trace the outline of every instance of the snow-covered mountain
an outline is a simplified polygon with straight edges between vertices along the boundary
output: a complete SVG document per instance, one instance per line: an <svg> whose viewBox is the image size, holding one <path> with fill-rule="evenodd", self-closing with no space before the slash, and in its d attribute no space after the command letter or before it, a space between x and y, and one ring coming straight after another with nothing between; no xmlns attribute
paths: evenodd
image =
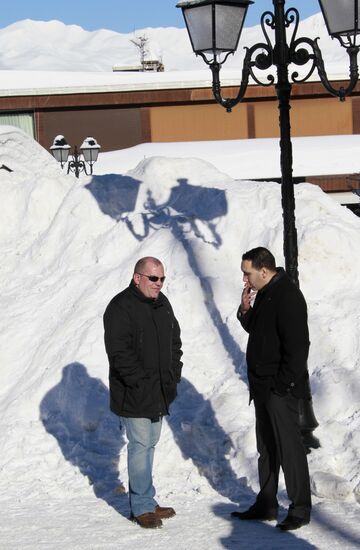
<svg viewBox="0 0 360 550"><path fill-rule="evenodd" d="M130 65L139 64L139 56L137 48L129 41L136 36L147 35L149 42L150 56L162 59L166 71L174 71L195 70L204 68L203 61L193 54L186 29L170 28L143 28L133 33L123 34L103 29L91 32L87 31L76 25L66 25L58 21L47 22L28 20L22 20L0 30L0 70L85 71L111 71L113 65ZM346 74L348 65L345 52L336 41L332 41L328 36L322 15L318 13L302 21L299 26L298 36L319 37L325 61L331 64L331 72ZM231 68L240 66L244 51L243 46L265 41L260 26L260 25L243 30L238 52L228 60L226 67Z"/></svg>

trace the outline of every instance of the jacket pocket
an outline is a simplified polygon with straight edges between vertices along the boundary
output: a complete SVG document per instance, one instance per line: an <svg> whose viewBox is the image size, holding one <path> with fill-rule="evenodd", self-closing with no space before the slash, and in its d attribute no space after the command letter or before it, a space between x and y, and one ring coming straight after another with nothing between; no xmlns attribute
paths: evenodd
<svg viewBox="0 0 360 550"><path fill-rule="evenodd" d="M145 383L144 379L140 379L135 385L130 387L126 387L126 391L124 401L124 409L133 413L138 412L141 408L143 402Z"/></svg>
<svg viewBox="0 0 360 550"><path fill-rule="evenodd" d="M276 375L278 371L278 364L276 363L269 363L267 364L256 364L255 367L255 371L257 375L261 377L272 376Z"/></svg>

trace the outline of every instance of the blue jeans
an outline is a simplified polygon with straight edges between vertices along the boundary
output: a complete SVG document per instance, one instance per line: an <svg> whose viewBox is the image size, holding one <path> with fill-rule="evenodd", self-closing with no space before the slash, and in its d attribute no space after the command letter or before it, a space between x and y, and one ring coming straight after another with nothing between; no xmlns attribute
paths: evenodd
<svg viewBox="0 0 360 550"><path fill-rule="evenodd" d="M160 418L157 422L153 422L149 419L145 418L138 418L120 417L121 423L125 426L128 443L128 467L130 508L133 515L138 516L144 513L154 511L158 503L154 500L155 494L155 489L153 485L152 474L153 462L155 446L159 440L161 431L162 419Z"/></svg>

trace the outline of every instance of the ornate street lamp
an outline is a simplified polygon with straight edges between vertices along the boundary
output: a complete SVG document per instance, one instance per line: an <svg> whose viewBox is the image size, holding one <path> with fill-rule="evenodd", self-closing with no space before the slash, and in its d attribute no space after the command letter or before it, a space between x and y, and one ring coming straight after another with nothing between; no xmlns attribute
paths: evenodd
<svg viewBox="0 0 360 550"><path fill-rule="evenodd" d="M77 146L74 146L74 151L69 161L68 159L71 147L62 135L59 135L55 137L53 144L50 148L51 152L56 160L61 163L62 169L68 161L68 166L67 173L73 172L78 179L80 174L83 171L87 175L91 175L93 171L93 165L97 160L99 151L101 147L93 137L86 137L80 148L80 152L79 154ZM89 167L89 172L87 169L87 164ZM83 160L81 157L82 154Z"/></svg>
<svg viewBox="0 0 360 550"><path fill-rule="evenodd" d="M182 10L193 49L196 55L200 55L211 70L213 78L212 84L214 97L228 112L244 98L250 77L259 85L268 86L275 84L279 102L281 183L284 232L284 254L286 271L298 286L298 260L297 235L295 223L295 204L292 174L292 150L290 124L290 99L292 83L305 82L317 68L321 81L327 90L342 101L352 92L358 80L357 56L359 51L356 38L359 33L359 0L319 0L329 34L338 39L349 55L350 65L350 79L347 88L342 87L335 89L328 80L317 38L313 40L305 37L296 38L299 22L299 12L294 8L285 9L285 0L273 0L274 12L266 11L261 15L261 26L266 41L246 48L241 81L237 97L230 99L223 98L221 94L220 71L221 67L228 57L236 51L248 8L254 2L250 0L187 0L177 4ZM306 76L301 78L296 70L289 76L289 64L300 66L309 64ZM286 30L293 23L294 29L288 45ZM267 71L266 80L260 80L257 70ZM275 32L274 45L270 39L268 29ZM272 67L276 68L277 80L271 72Z"/></svg>
<svg viewBox="0 0 360 550"><path fill-rule="evenodd" d="M281 187L284 233L283 244L286 271L295 283L299 286L297 235L295 221L295 207L294 188L292 176L292 152L290 118L290 97L293 83L306 82L316 69L323 84L330 94L337 97L342 101L352 92L358 80L358 69L357 58L359 50L357 39L359 32L359 0L319 0L329 34L338 40L348 53L350 65L350 80L347 87L334 88L328 79L318 41L305 37L298 38L299 12L294 8L285 9L285 0L273 0L274 12L266 11L261 15L261 27L266 41L246 48L242 71L242 76L237 98L223 98L221 94L220 71L221 67L228 57L236 51L248 8L254 2L250 0L190 0L177 3L182 10L193 49L196 55L200 55L212 71L212 86L215 100L229 112L242 100L246 92L250 77L259 85L268 86L275 84L279 105ZM311 399L299 401L299 421L306 449L319 447L319 442L311 433L318 425L313 411ZM308 65L306 76L301 78L296 70L289 75L289 64L300 66ZM285 32L294 23L294 29L288 44ZM266 80L259 80L258 71L267 71ZM269 39L268 28L275 33L274 43ZM277 78L271 73L271 68L276 68Z"/></svg>

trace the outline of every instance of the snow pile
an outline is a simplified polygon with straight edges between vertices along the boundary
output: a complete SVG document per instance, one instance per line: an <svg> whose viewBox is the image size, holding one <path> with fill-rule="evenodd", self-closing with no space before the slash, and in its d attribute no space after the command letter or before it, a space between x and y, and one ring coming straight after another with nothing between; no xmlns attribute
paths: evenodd
<svg viewBox="0 0 360 550"><path fill-rule="evenodd" d="M253 409L249 407L244 356L246 337L235 318L242 287L240 268L241 252L260 244L270 248L282 264L282 222L280 187L274 183L236 182L203 160L156 157L148 158L126 174L115 174L115 167L107 174L79 179L64 175L49 154L19 130L0 129L0 163L11 165L13 172L0 171L0 249L5 260L0 266L1 344L0 446L3 462L0 489L11 517L30 513L33 506L66 508L65 501L70 499L75 510L87 501L90 507L103 500L125 517L129 508L122 493L126 480L125 442L116 418L108 412L107 365L102 336L102 313L111 297L130 282L133 266L139 257L151 254L163 259L168 277L165 289L182 327L185 365L178 398L165 425L155 464L156 482L160 499L197 505L204 498L220 497L244 504L258 491ZM296 187L297 219L301 286L308 302L312 346L309 363L315 412L320 425L316 432L323 446L309 456L314 494L321 498L346 500L354 506L359 493L359 449L358 376L360 351L358 338L360 286L360 221L352 213L337 205L318 188L304 183ZM79 535L79 547L68 541L68 548L82 548Z"/></svg>

